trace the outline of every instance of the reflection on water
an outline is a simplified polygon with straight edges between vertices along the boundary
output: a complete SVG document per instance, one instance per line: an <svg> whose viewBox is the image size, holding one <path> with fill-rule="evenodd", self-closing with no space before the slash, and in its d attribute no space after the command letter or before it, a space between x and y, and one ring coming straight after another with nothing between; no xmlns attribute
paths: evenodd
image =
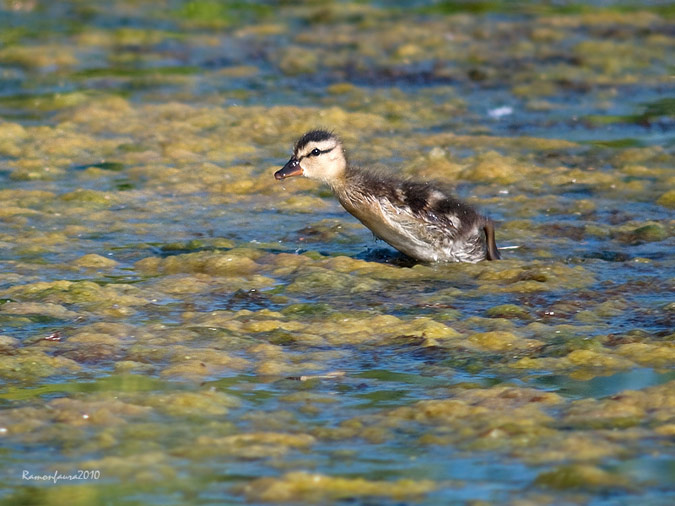
<svg viewBox="0 0 675 506"><path fill-rule="evenodd" d="M658 372L652 369L639 368L606 376L600 376L581 381L577 381L566 376L547 375L536 378L535 382L545 388L550 388L557 392L569 397L582 398L592 397L597 398L611 396L625 390L638 390L651 386L660 385L672 381L675 377L675 372L671 371L663 372Z"/></svg>

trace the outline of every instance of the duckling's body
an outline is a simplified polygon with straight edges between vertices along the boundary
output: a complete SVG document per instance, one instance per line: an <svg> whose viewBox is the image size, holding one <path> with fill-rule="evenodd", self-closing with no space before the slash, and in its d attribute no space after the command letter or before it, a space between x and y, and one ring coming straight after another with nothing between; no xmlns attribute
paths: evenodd
<svg viewBox="0 0 675 506"><path fill-rule="evenodd" d="M489 223L470 207L454 199L444 188L428 183L400 180L349 168L344 179L332 187L342 206L371 230L375 235L406 255L422 261L435 262L477 262L486 258L485 236L482 229Z"/></svg>
<svg viewBox="0 0 675 506"><path fill-rule="evenodd" d="M372 231L375 235L403 253L418 260L432 262L467 262L474 263L485 259L494 260L500 257L495 243L493 226L490 220L479 214L471 207L455 199L443 184L403 180L373 172L365 171L348 165L340 141L329 132L316 130L307 133L296 144L293 157L283 168L275 173L277 180L300 174L328 183L343 207Z"/></svg>

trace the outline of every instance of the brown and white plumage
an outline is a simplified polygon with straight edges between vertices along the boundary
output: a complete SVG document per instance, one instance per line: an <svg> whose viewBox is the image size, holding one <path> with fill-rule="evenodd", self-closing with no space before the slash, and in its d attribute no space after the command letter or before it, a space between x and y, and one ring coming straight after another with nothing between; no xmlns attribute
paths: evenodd
<svg viewBox="0 0 675 506"><path fill-rule="evenodd" d="M375 235L403 253L418 260L432 262L477 262L485 259L492 260L500 258L495 242L492 222L468 205L454 198L449 190L442 184L407 180L359 169L348 164L341 144L337 137L323 130L314 130L306 133L296 144L293 155L287 164L274 174L276 179L300 175L319 180L329 185L344 208L372 231Z"/></svg>

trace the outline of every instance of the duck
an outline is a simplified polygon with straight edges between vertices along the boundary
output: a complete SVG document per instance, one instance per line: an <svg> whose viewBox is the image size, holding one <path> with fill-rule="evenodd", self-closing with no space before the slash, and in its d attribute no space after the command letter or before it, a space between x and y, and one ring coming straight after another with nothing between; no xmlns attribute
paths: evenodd
<svg viewBox="0 0 675 506"><path fill-rule="evenodd" d="M274 174L275 180L283 180L290 177L301 176L327 184L332 190L343 208L371 230L374 235L407 256L422 262L456 262L475 263L485 260L500 260L500 254L496 244L494 224L490 219L478 213L473 207L454 197L450 189L444 184L433 181L418 181L352 166L348 161L341 140L332 132L319 129L306 132L295 144L290 160Z"/></svg>

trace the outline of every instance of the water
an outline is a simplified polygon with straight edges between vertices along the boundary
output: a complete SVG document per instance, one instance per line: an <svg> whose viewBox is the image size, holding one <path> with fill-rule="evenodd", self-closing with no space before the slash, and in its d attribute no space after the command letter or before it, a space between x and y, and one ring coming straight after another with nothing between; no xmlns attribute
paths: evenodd
<svg viewBox="0 0 675 506"><path fill-rule="evenodd" d="M9 504L202 504L243 502L397 504L552 502L615 504L672 502L673 302L673 116L671 84L672 9L665 3L572 4L407 2L303 4L195 2L151 3L8 2L0 10L0 378L0 435L3 439L2 500ZM297 178L278 183L271 175L287 160L296 137L317 126L340 133L352 162L455 184L456 192L495 219L504 261L472 265L421 265L399 256L346 213L325 188ZM99 479L40 480L23 475L77 475L78 470L100 470Z"/></svg>

